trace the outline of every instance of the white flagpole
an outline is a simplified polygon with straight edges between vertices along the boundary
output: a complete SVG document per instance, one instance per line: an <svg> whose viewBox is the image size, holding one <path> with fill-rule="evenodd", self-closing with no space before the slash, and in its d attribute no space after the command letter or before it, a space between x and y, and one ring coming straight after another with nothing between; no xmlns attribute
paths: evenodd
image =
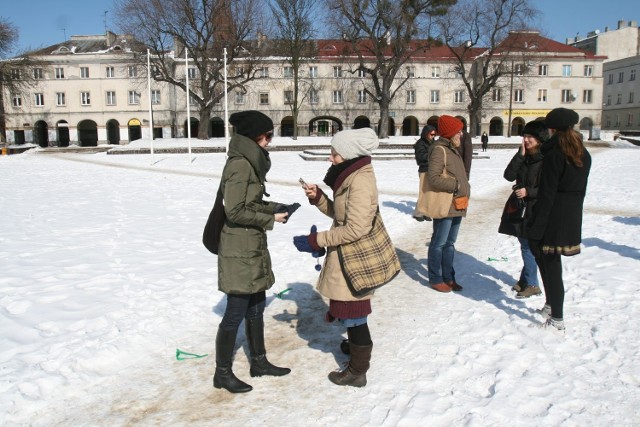
<svg viewBox="0 0 640 427"><path fill-rule="evenodd" d="M191 162L191 123L190 118L191 120L190 109L190 97L189 80L188 55L188 51L185 47L185 73L186 79L187 117L187 130L188 152L188 159L189 165Z"/></svg>
<svg viewBox="0 0 640 427"><path fill-rule="evenodd" d="M227 80L227 50L228 49L224 48L224 90L225 126L225 144L226 154L228 157L229 145L229 136L228 113Z"/></svg>
<svg viewBox="0 0 640 427"><path fill-rule="evenodd" d="M151 78L150 55L150 51L151 50L147 49L147 57L148 79L148 86L149 108L149 121L150 139L151 143L150 144L151 164L155 163L154 162L154 149L153 126L152 104L151 93Z"/></svg>

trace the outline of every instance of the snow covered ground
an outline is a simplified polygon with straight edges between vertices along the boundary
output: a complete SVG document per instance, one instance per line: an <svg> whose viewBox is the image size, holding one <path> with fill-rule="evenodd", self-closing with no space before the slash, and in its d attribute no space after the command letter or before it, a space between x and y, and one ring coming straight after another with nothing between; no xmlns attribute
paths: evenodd
<svg viewBox="0 0 640 427"><path fill-rule="evenodd" d="M215 332L225 308L225 296L216 289L216 258L201 245L202 231L217 189L225 154L174 154L150 155L44 154L37 150L0 158L0 204L3 218L0 235L0 425L67 426L173 425L339 426L627 426L640 425L640 303L637 280L640 263L639 147L620 141L611 148L592 148L593 165L585 208L582 255L564 259L566 335L534 327L542 320L535 312L545 301L540 297L517 301L510 289L521 267L518 242L495 231L511 185L501 175L515 149L489 150L487 159L474 159L471 175L474 197L458 238L456 268L463 293L440 294L427 287L426 257L431 225L411 219L419 175L414 160L375 161L383 217L400 256L404 272L376 294L370 319L374 350L366 388L338 388L325 377L347 359L338 351L342 328L322 321L328 304L315 292L315 260L294 250L291 236L306 233L312 224L325 229L331 222L306 203L297 179L320 184L329 162L304 162L296 152L273 152L267 190L275 201L303 203L287 224L278 224L268 236L277 282L269 293L265 321L269 359L293 371L281 378L250 378L244 332L239 335L234 372L255 387L249 394L235 395L212 388ZM206 357L177 360L176 349Z"/></svg>

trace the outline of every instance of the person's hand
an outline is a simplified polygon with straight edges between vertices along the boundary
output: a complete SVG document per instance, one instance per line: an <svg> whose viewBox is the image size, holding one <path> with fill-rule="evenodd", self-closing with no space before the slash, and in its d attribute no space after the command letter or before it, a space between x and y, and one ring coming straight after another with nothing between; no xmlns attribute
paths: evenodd
<svg viewBox="0 0 640 427"><path fill-rule="evenodd" d="M526 188L522 188L515 190L516 197L521 199L526 197L527 196L527 192Z"/></svg>
<svg viewBox="0 0 640 427"><path fill-rule="evenodd" d="M311 243L316 241L315 235L317 234L317 225L312 225L309 235L301 235L293 237L293 242L296 247L298 251L303 252L311 253L313 257L318 258L323 256L326 254L326 250L321 247L316 247Z"/></svg>
<svg viewBox="0 0 640 427"><path fill-rule="evenodd" d="M294 203L289 205L284 204L280 204L276 206L275 212L276 214L281 213L286 213L289 215L281 222L285 223L289 220L291 216L301 205L298 203Z"/></svg>
<svg viewBox="0 0 640 427"><path fill-rule="evenodd" d="M318 188L316 184L308 184L302 189L304 189L306 197L309 199L314 200L316 197Z"/></svg>
<svg viewBox="0 0 640 427"><path fill-rule="evenodd" d="M288 212L284 212L282 213L278 213L274 214L274 218L275 222L284 223L287 221L287 218L289 214Z"/></svg>
<svg viewBox="0 0 640 427"><path fill-rule="evenodd" d="M524 139L523 137L520 149L520 153L523 157L526 153L526 148Z"/></svg>

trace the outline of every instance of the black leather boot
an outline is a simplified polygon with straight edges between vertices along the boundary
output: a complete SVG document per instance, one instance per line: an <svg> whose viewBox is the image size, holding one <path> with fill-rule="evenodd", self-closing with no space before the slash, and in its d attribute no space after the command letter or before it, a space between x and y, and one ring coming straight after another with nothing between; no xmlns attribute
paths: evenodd
<svg viewBox="0 0 640 427"><path fill-rule="evenodd" d="M273 365L267 360L264 339L264 322L262 318L257 319L245 319L245 329L251 357L251 362L250 375L253 377L266 375L269 376L283 376L290 373L292 369L279 367Z"/></svg>
<svg viewBox="0 0 640 427"><path fill-rule="evenodd" d="M237 378L232 371L232 362L233 354L236 338L236 331L226 331L219 328L216 338L216 368L213 380L214 387L218 389L223 388L232 393L242 393L251 391L253 387Z"/></svg>
<svg viewBox="0 0 640 427"><path fill-rule="evenodd" d="M350 342L349 345L351 358L346 369L340 372L331 372L328 376L330 381L337 385L345 386L364 387L367 383L366 373L370 366L370 362L373 344L365 346L359 346Z"/></svg>

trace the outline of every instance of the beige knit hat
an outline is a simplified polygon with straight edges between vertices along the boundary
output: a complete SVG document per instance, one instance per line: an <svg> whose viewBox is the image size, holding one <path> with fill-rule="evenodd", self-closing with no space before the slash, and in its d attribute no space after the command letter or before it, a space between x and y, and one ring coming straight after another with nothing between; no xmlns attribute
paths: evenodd
<svg viewBox="0 0 640 427"><path fill-rule="evenodd" d="M341 131L335 134L331 141L331 145L334 149L343 159L348 160L363 156L371 156L373 150L379 146L379 141L376 132L370 128L362 128L358 129L354 129Z"/></svg>

